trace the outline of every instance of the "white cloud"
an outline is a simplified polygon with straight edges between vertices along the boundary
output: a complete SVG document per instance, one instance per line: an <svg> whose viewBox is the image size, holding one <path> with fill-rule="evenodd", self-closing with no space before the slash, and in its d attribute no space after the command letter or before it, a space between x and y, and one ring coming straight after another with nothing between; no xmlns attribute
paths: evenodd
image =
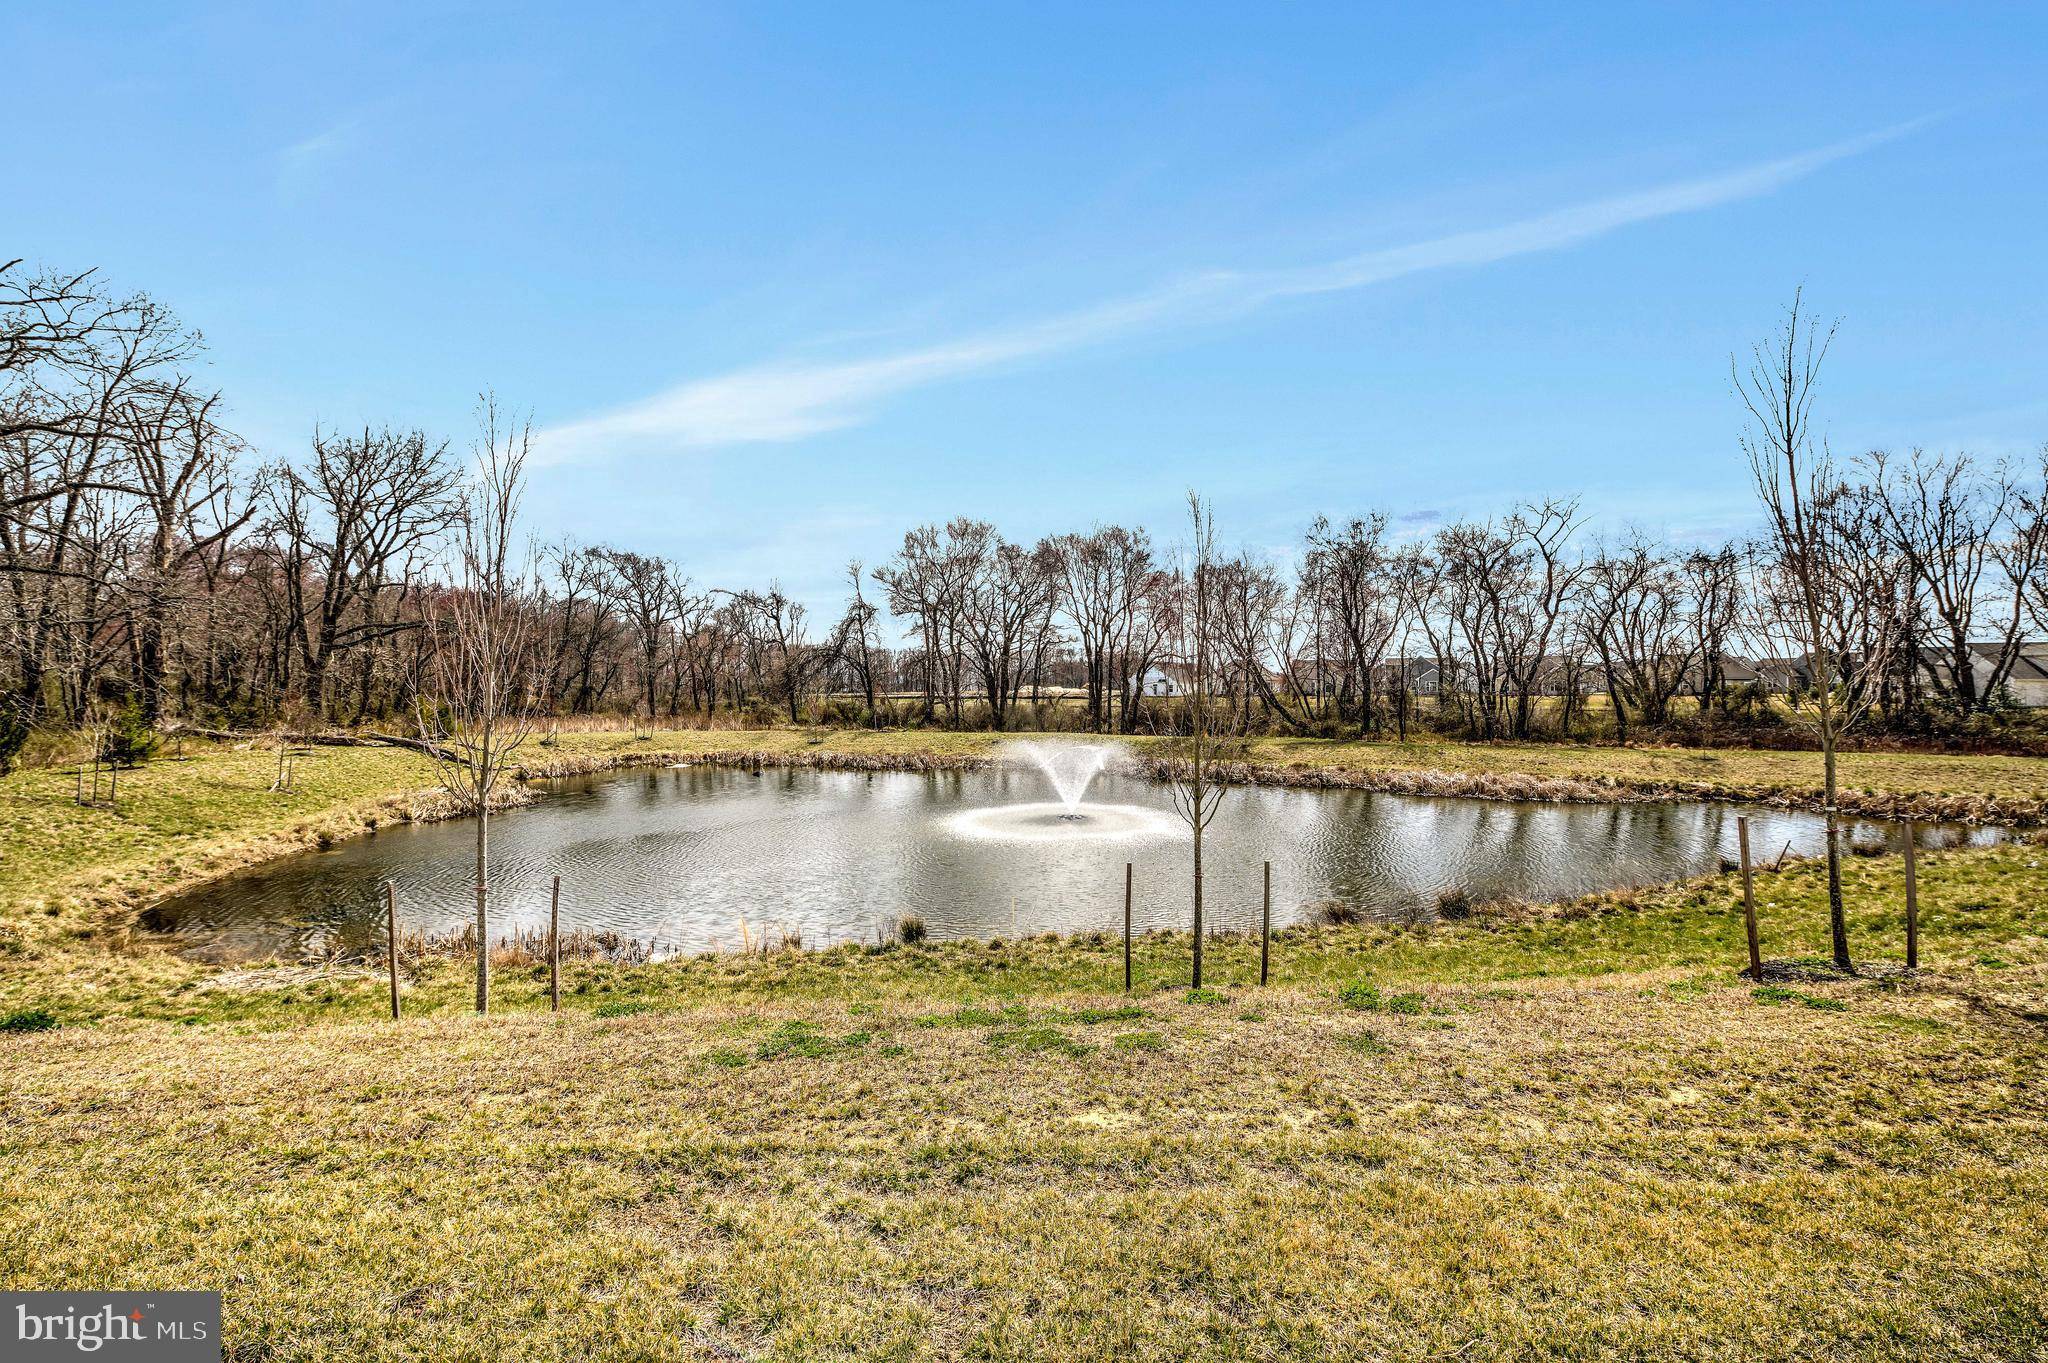
<svg viewBox="0 0 2048 1363"><path fill-rule="evenodd" d="M1731 172L1567 207L1517 221L1297 268L1206 272L1107 303L929 346L846 360L770 362L679 384L643 400L541 432L539 456L551 464L606 453L639 453L794 440L862 422L887 397L946 379L1070 350L1162 325L1212 322L1290 298L1354 290L1433 270L1475 266L1574 246L1625 227L1761 196L1919 127L1926 119Z"/></svg>

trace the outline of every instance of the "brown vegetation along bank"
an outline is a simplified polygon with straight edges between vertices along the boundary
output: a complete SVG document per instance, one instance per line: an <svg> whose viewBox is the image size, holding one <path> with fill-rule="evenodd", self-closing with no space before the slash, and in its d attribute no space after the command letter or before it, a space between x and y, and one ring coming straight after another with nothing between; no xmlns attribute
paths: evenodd
<svg viewBox="0 0 2048 1363"><path fill-rule="evenodd" d="M1376 769L1234 762L1218 764L1221 776L1236 784L1325 789L1347 789L1426 797L1470 798L1520 802L1621 803L1684 800L1743 803L1812 811L1825 809L1822 790L1759 784L1657 780L1614 777L1545 776L1514 772L1464 772L1440 770ZM2048 801L2039 797L1990 793L1942 793L1887 791L1843 791L1837 799L1841 811L1854 817L2026 827L2048 821ZM1168 780L1177 763L1143 754L1132 756L1132 767L1151 779Z"/></svg>

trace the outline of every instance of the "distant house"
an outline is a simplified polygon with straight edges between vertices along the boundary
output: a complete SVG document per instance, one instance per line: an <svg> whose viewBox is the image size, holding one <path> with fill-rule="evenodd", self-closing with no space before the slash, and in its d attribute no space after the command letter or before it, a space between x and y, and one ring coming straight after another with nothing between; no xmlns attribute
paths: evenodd
<svg viewBox="0 0 2048 1363"><path fill-rule="evenodd" d="M1733 687L1754 685L1761 681L1761 673L1755 664L1742 658L1733 656L1723 656L1720 660L1721 681L1724 686Z"/></svg>
<svg viewBox="0 0 2048 1363"><path fill-rule="evenodd" d="M2004 685L2014 703L2027 708L2048 708L2048 643L2030 642L2020 644L2018 655ZM1976 687L1980 695L1988 685L2003 647L1997 642L1974 642L1968 645ZM1921 672L1933 686L1943 691L1954 692L1953 668L1945 651L1922 650L1919 659Z"/></svg>
<svg viewBox="0 0 2048 1363"><path fill-rule="evenodd" d="M1764 692L1781 695L1804 690L1811 685L1811 669L1805 658L1758 658L1752 664Z"/></svg>
<svg viewBox="0 0 2048 1363"><path fill-rule="evenodd" d="M1191 665L1175 662L1160 662L1147 668L1139 680L1138 692L1143 696L1167 698L1191 695L1194 681L1194 670Z"/></svg>
<svg viewBox="0 0 2048 1363"><path fill-rule="evenodd" d="M2007 682L2007 687L2016 703L2027 708L2048 708L2048 643L2031 643L2022 645L2019 657ZM1988 672L1988 662L1983 669Z"/></svg>
<svg viewBox="0 0 2048 1363"><path fill-rule="evenodd" d="M1763 679L1757 663L1732 655L1723 655L1719 660L1719 681L1722 688L1733 689L1762 685ZM1687 667L1681 689L1697 695L1702 688L1704 664L1696 661Z"/></svg>
<svg viewBox="0 0 2048 1363"><path fill-rule="evenodd" d="M1405 688L1410 694L1426 697L1435 697L1441 694L1443 679L1439 662L1433 657L1413 656L1386 660L1376 669L1375 684L1383 692L1393 692Z"/></svg>

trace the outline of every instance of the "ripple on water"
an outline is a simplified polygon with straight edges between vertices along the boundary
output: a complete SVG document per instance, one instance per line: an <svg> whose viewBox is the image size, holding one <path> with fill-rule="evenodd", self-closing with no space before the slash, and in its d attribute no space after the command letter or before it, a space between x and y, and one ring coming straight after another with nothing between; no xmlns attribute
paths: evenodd
<svg viewBox="0 0 2048 1363"><path fill-rule="evenodd" d="M943 827L960 837L1016 841L1063 842L1173 837L1185 827L1179 819L1166 811L1134 805L1083 804L1076 816L1069 816L1064 803L1049 802L968 809L944 818Z"/></svg>

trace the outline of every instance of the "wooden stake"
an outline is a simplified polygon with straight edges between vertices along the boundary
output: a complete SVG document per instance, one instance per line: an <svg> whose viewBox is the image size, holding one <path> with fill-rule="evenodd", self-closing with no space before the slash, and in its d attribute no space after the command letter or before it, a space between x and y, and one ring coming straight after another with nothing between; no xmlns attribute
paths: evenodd
<svg viewBox="0 0 2048 1363"><path fill-rule="evenodd" d="M1126 863L1123 923L1123 956L1124 992L1128 995L1132 988L1132 959L1131 942L1133 867L1131 863Z"/></svg>
<svg viewBox="0 0 2048 1363"><path fill-rule="evenodd" d="M1762 982L1763 976L1753 890L1748 824L1746 817L1738 817L1737 824L1744 907L1744 917L1749 957L1749 972L1753 980Z"/></svg>
<svg viewBox="0 0 2048 1363"><path fill-rule="evenodd" d="M399 970L398 943L395 906L395 888L388 880L385 885L387 909L387 947L390 1006L391 1017L394 1021L400 1018Z"/></svg>
<svg viewBox="0 0 2048 1363"><path fill-rule="evenodd" d="M560 876L555 875L552 882L549 942L549 965L551 1010L558 1012L560 1007L560 955L559 920Z"/></svg>
<svg viewBox="0 0 2048 1363"><path fill-rule="evenodd" d="M1906 944L1906 965L1909 970L1916 970L1918 966L1917 878L1916 857L1917 831L1913 822L1909 821L1905 824L1904 864L1905 880Z"/></svg>
<svg viewBox="0 0 2048 1363"><path fill-rule="evenodd" d="M1271 897L1271 864L1269 859L1263 866L1263 882L1259 984L1266 987L1269 978Z"/></svg>

